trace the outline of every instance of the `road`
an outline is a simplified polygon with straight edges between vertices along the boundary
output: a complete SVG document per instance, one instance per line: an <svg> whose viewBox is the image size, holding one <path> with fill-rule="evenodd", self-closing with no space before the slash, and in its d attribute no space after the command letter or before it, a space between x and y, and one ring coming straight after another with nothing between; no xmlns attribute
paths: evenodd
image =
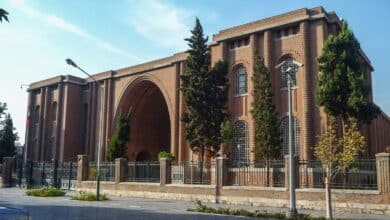
<svg viewBox="0 0 390 220"><path fill-rule="evenodd" d="M123 220L127 219L138 220L150 219L185 220L193 220L197 219L208 220L233 220L254 219L252 218L196 213L187 211L188 208L195 208L196 204L192 202L165 200L139 198L119 197L110 196L108 201L92 202L88 202L71 200L71 195L67 195L63 197L48 197L46 198L25 196L25 189L13 188L0 188L0 206L15 207L27 210L30 214L33 220L49 220L53 219L58 220ZM382 220L389 219L389 216L380 216L359 214L355 214L336 212L335 216L351 219L365 219ZM261 209L271 212L285 212L285 209L230 205L208 204L206 205L216 207L243 208L249 210ZM325 211L299 210L299 212L313 215L314 216L324 215Z"/></svg>

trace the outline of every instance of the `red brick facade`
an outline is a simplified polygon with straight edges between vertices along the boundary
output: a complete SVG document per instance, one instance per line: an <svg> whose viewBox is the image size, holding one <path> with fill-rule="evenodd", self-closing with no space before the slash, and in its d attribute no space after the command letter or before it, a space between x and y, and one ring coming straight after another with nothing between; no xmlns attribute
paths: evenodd
<svg viewBox="0 0 390 220"><path fill-rule="evenodd" d="M315 105L315 91L318 73L317 59L320 55L326 37L340 29L341 22L335 13L326 11L321 7L310 9L303 9L223 30L213 36L213 41L210 45L212 64L221 59L229 63L230 92L229 97L229 108L233 115L233 123L240 121L247 124L248 157L252 160L253 134L253 122L250 110L253 99L252 92L253 57L256 52L263 57L272 74L271 78L275 104L281 121L287 114L287 91L283 86L281 71L274 66L287 58L291 58L304 65L298 69L296 84L293 93L293 114L299 124L299 150L301 159L309 159L313 157L312 148L318 135L324 131L327 121L326 117L322 109ZM157 152L166 148L176 155L179 161L191 160L193 156L186 143L184 132L184 125L180 121L180 115L186 108L179 90L180 76L185 71L187 54L179 53L169 57L130 67L97 74L93 76L104 85L103 101L103 145L105 150L119 114L126 113L132 105L134 112L128 149L128 160L156 160ZM99 128L99 97L98 86L89 79L84 79L71 76L59 76L42 81L30 84L28 106L31 116L30 125L27 129L27 158L34 160L48 160L56 158L62 161L75 159L77 154L87 154L92 160L97 158L97 151ZM362 130L367 139L368 146L366 152L366 157L374 157L374 153L383 152L390 143L390 120L384 113L368 125L364 125ZM247 75L247 92L238 96L234 91L237 78L235 74L240 67L245 67ZM363 51L362 56L370 67L367 71L368 79L371 83L372 66ZM223 153L229 156L235 146L224 147Z"/></svg>

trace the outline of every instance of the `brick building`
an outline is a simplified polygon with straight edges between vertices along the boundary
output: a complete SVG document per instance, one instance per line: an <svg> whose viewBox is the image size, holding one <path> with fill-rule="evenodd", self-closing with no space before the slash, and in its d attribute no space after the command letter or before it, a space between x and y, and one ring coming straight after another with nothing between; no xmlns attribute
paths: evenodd
<svg viewBox="0 0 390 220"><path fill-rule="evenodd" d="M181 161L191 160L193 155L186 144L183 125L180 121L180 115L186 108L179 90L180 76L185 71L187 54L183 52L165 58L134 66L98 73L93 76L103 85L103 92L99 92L98 85L88 78L80 78L68 75L55 77L30 84L28 103L30 121L27 131L27 158L34 160L49 160L56 157L59 161L73 160L77 154L87 154L90 160L96 159L99 133L99 122L103 119L103 148L107 149L108 141L112 134L119 114L127 112L131 105L134 109L128 152L128 160L156 160L157 153L162 150L169 150ZM318 108L315 103L315 91L318 73L317 59L320 55L325 40L328 35L337 33L341 27L341 21L334 12L327 12L321 7L309 9L305 8L223 30L213 36L213 40L210 45L212 63L221 60L227 61L229 65L230 92L228 106L233 115L234 131L234 139L231 145L222 150L232 159L244 161L253 159L253 121L250 113L251 103L253 99L252 92L253 57L256 50L263 57L272 74L271 78L275 104L278 112L283 139L283 154L287 152L287 101L286 76L274 66L283 61L296 61L304 65L297 70L293 91L294 140L296 151L302 159L311 159L313 155L313 147L317 136L325 130L327 119L322 109ZM368 125L362 125L362 131L367 139L368 146L365 153L367 157L373 157L375 153L382 152L390 145L390 118L383 113ZM372 66L362 50L361 55L367 64L367 79L371 83ZM100 104L103 105L103 117L100 119ZM103 96L103 103L98 100Z"/></svg>

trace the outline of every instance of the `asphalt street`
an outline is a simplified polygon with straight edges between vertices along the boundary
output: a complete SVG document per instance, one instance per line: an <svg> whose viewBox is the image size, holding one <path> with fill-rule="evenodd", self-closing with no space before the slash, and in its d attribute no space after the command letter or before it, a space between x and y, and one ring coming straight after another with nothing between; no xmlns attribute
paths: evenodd
<svg viewBox="0 0 390 220"><path fill-rule="evenodd" d="M180 220L185 219L219 220L254 219L251 218L206 214L191 212L187 211L188 208L195 208L196 204L192 202L151 199L125 197L116 197L110 196L108 201L92 202L88 202L71 200L71 196L74 192L68 193L63 197L48 197L46 198L25 196L25 189L13 188L0 188L0 206L13 207L24 209L28 211L33 220L49 220L53 219L58 220L113 220L118 219L122 220L129 219L135 220L154 219ZM357 214L343 213L334 213L339 217L354 219L371 219L379 220L390 219L390 216L381 216ZM246 206L240 206L213 204L206 205L216 207L243 208L249 210L261 209L262 210L267 210L271 212L285 212L287 209L275 209ZM314 216L324 215L324 211L298 210L302 213L310 214Z"/></svg>

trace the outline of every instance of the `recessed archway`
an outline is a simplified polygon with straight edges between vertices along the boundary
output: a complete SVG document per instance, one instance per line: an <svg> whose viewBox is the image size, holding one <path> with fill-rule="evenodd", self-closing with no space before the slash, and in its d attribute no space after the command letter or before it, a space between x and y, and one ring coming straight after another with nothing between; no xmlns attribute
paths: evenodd
<svg viewBox="0 0 390 220"><path fill-rule="evenodd" d="M157 160L158 153L163 150L169 151L171 144L170 119L166 101L159 87L158 87L152 82L147 80L143 80L130 87L125 93L122 98L121 109L122 113L127 112L131 107L133 111L131 123L130 139L127 144L127 154L129 160L135 160L139 161L146 160Z"/></svg>

